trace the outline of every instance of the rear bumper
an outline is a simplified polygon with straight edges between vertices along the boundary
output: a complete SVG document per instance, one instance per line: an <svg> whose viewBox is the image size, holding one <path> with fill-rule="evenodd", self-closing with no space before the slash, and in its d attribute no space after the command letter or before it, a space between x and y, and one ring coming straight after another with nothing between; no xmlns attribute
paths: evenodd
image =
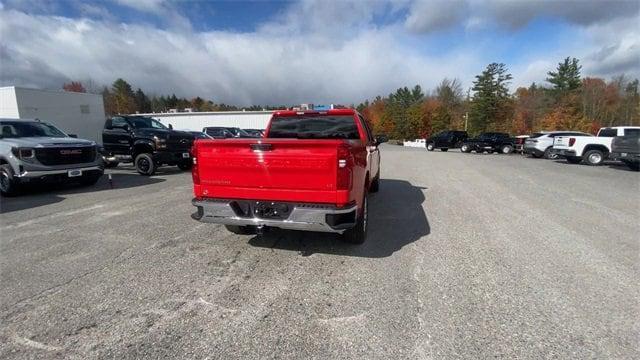
<svg viewBox="0 0 640 360"><path fill-rule="evenodd" d="M635 162L640 161L640 153L636 153L616 152L612 152L609 157L613 160L622 160L637 161Z"/></svg>
<svg viewBox="0 0 640 360"><path fill-rule="evenodd" d="M201 199L195 198L191 202L198 210L190 216L195 220L206 223L241 226L265 226L285 229L307 231L340 233L355 226L357 206L353 205L345 208L336 208L329 205L311 204L289 204L292 208L286 219L264 218L256 217L253 211L243 215L238 209L237 201L233 200Z"/></svg>

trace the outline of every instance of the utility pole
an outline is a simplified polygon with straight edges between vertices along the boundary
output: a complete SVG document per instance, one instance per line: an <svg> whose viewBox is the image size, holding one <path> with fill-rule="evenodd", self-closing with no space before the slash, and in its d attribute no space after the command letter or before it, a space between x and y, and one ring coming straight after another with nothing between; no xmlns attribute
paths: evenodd
<svg viewBox="0 0 640 360"><path fill-rule="evenodd" d="M464 130L467 131L468 129L468 108L470 105L470 94L471 88L468 88L467 95L467 100L466 109L467 107L464 117L465 121Z"/></svg>

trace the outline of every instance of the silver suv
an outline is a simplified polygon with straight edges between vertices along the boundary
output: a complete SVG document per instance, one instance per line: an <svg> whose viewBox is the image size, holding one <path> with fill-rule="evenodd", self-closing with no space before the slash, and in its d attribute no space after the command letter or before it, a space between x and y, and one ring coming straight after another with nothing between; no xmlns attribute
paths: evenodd
<svg viewBox="0 0 640 360"><path fill-rule="evenodd" d="M78 181L86 185L93 185L103 174L103 162L95 142L76 138L68 135L47 122L36 120L0 119L0 191L3 196L15 195L21 184L48 181Z"/></svg>
<svg viewBox="0 0 640 360"><path fill-rule="evenodd" d="M535 133L525 140L523 149L524 153L529 154L534 157L537 158L543 157L547 159L556 159L558 156L552 151L555 137L558 136L593 136L593 135L581 132L573 131L553 131L549 132L541 132Z"/></svg>

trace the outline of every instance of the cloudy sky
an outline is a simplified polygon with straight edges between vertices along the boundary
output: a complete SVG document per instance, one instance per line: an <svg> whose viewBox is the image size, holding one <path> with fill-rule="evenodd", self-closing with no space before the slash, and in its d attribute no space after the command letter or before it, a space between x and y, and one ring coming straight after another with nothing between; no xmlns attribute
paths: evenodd
<svg viewBox="0 0 640 360"><path fill-rule="evenodd" d="M513 87L544 81L545 74L566 56L578 57L583 65L583 75L609 77L624 73L631 77L640 77L640 1L507 1L503 0L395 1L324 1L278 2L133 0L69 1L0 0L0 84L58 89L64 81L90 79L97 84L109 84L119 76L150 94L174 93L184 97L200 96L231 104L357 103L380 94L384 95L401 86L420 85L427 89L434 88L443 77L459 78L467 88L475 77L489 62L505 62L514 76Z"/></svg>

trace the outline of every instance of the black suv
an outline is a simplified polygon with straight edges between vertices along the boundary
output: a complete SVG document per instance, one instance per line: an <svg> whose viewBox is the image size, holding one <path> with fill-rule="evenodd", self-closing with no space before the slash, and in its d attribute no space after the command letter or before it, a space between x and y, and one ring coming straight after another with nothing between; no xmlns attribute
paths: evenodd
<svg viewBox="0 0 640 360"><path fill-rule="evenodd" d="M432 151L438 148L442 151L446 151L450 148L460 148L462 144L468 137L467 131L460 131L450 130L448 131L444 131L430 137L426 141L426 147L428 151Z"/></svg>
<svg viewBox="0 0 640 360"><path fill-rule="evenodd" d="M461 146L461 151L467 153L474 151L478 153L488 152L489 153L498 152L508 154L514 151L515 145L515 139L506 133L494 132L486 132L480 134L478 137L465 140Z"/></svg>
<svg viewBox="0 0 640 360"><path fill-rule="evenodd" d="M191 169L192 161L190 150L195 136L188 132L177 131L167 127L153 118L141 116L114 116L106 121L102 136L104 149L103 154L105 158L105 166L110 167L117 166L118 162L133 162L138 172L143 175L153 175L159 165L176 165L183 170Z"/></svg>

